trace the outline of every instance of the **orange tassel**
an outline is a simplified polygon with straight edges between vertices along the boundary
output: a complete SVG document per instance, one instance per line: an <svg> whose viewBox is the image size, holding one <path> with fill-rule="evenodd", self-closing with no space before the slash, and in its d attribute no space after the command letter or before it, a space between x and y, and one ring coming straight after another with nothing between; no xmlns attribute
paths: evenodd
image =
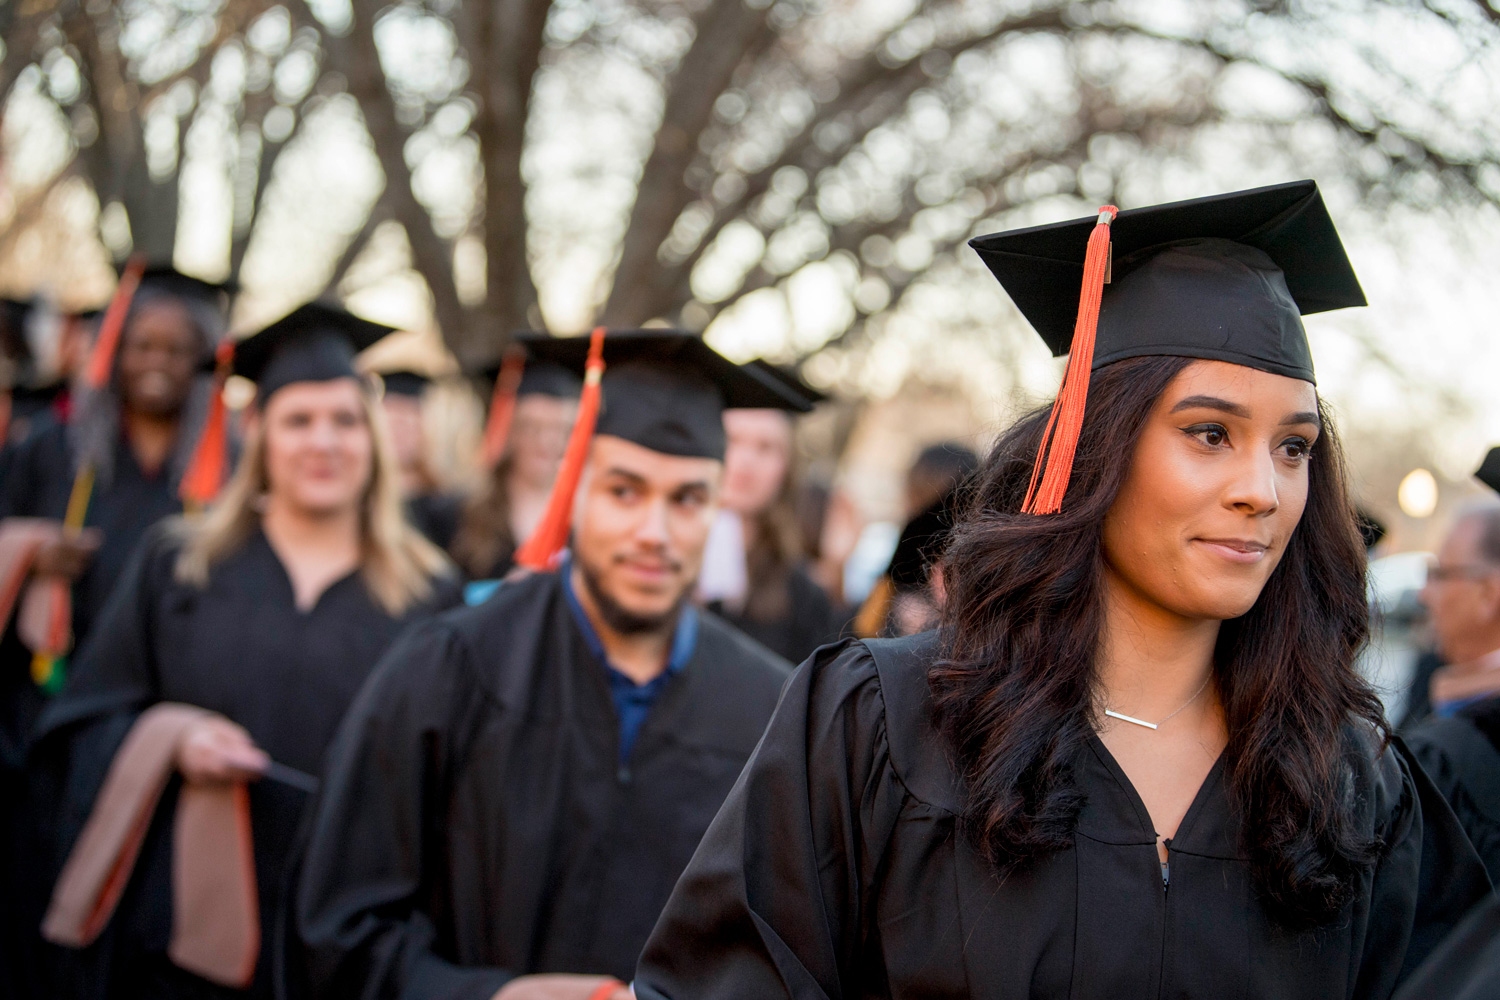
<svg viewBox="0 0 1500 1000"><path fill-rule="evenodd" d="M481 447L481 460L486 468L492 468L498 463L505 452L525 362L524 351L517 349L507 354L502 363L495 385Z"/></svg>
<svg viewBox="0 0 1500 1000"><path fill-rule="evenodd" d="M98 390L107 385L111 378L113 366L124 324L146 266L145 257L137 255L130 260L122 274L103 319L91 353L86 372L86 382L91 389Z"/></svg>
<svg viewBox="0 0 1500 1000"><path fill-rule="evenodd" d="M1110 265L1110 225L1119 211L1113 206L1103 206L1088 241L1079 309L1066 372L1048 420L1022 510L1031 514L1059 513L1069 483L1076 449L1085 416L1088 385L1094 356L1096 331L1103 291Z"/></svg>
<svg viewBox="0 0 1500 1000"><path fill-rule="evenodd" d="M575 494L580 481L601 403L601 381L605 366L602 355L606 328L598 327L592 333L579 409L547 507L535 530L517 552L515 558L517 564L533 570L544 570L553 567L567 543L571 528L571 514Z"/></svg>
<svg viewBox="0 0 1500 1000"><path fill-rule="evenodd" d="M227 462L227 410L224 398L224 388L230 372L234 355L234 341L226 339L217 349L213 394L208 412L192 457L179 483L179 496L189 508L201 508L212 502L224 482Z"/></svg>

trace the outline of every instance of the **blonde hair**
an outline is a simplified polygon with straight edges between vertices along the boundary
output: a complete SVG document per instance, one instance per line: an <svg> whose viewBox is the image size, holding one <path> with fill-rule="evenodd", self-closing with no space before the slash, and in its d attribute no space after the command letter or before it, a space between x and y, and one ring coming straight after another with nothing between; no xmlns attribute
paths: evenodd
<svg viewBox="0 0 1500 1000"><path fill-rule="evenodd" d="M361 504L362 579L375 600L389 615L400 616L414 604L431 597L433 578L452 571L446 555L406 522L397 465L382 411L372 386L361 378L359 395L372 442L372 471ZM212 567L242 547L261 523L260 501L269 488L266 460L265 426L263 420L251 430L237 468L217 500L202 517L181 523L184 542L175 567L175 577L182 582L206 587Z"/></svg>

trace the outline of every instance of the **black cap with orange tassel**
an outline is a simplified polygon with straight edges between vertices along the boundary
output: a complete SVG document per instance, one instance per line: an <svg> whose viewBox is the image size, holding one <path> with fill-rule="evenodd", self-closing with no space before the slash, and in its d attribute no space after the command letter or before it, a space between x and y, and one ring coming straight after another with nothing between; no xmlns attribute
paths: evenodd
<svg viewBox="0 0 1500 1000"><path fill-rule="evenodd" d="M1314 383L1316 377L1301 315L1365 304L1364 296L1315 183L1310 180L1121 212L1108 205L1095 217L980 237L970 243L1056 356L1072 353L1034 469L1024 511L1043 515L1061 510L1084 420L1090 372L1115 361L1137 356L1162 355L1227 362Z"/></svg>

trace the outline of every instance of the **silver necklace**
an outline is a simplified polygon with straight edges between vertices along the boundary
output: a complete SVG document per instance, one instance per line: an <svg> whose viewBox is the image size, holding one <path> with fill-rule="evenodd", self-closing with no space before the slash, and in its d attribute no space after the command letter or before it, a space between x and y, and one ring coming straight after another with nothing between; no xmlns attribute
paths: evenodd
<svg viewBox="0 0 1500 1000"><path fill-rule="evenodd" d="M1212 675L1211 673L1196 692L1181 706L1155 724L1117 712L1107 708L1104 714L1109 717L1156 731L1160 726L1187 708L1201 696L1207 687Z"/></svg>

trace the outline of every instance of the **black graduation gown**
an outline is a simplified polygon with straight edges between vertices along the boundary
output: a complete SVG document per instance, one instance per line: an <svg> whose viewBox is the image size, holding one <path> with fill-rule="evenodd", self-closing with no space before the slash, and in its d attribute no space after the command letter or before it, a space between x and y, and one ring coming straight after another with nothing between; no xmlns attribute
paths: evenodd
<svg viewBox="0 0 1500 1000"><path fill-rule="evenodd" d="M838 610L828 596L808 574L803 566L797 565L791 570L787 582L789 592L787 613L773 620L762 621L725 609L720 601L709 606L737 628L793 663L799 663L810 655L819 646L838 639L849 616Z"/></svg>
<svg viewBox="0 0 1500 1000"><path fill-rule="evenodd" d="M446 550L451 544L459 526L463 505L462 497L449 493L429 493L412 496L406 502L406 512L409 522L438 547Z"/></svg>
<svg viewBox="0 0 1500 1000"><path fill-rule="evenodd" d="M1406 740L1413 754L1449 803L1486 866L1493 881L1500 879L1500 696L1467 707L1451 718L1429 718L1407 733Z"/></svg>
<svg viewBox="0 0 1500 1000"><path fill-rule="evenodd" d="M604 667L590 652L567 606L559 575L544 573L506 584L486 603L438 617L407 634L387 656L348 715L330 752L296 900L296 922L315 994L330 997L396 997L486 1000L515 974L565 971L629 977L653 922L768 721L790 666L707 613L701 614L694 655L667 681L623 763L618 753L618 724Z"/></svg>
<svg viewBox="0 0 1500 1000"><path fill-rule="evenodd" d="M1086 796L1073 845L999 881L957 827L963 796L934 730L925 673L936 647L933 634L826 648L794 674L766 736L677 887L642 957L634 987L640 1000L744 998L1074 998L1383 998L1489 887L1482 867L1435 789L1394 750L1370 758L1356 778L1361 824L1386 839L1386 852L1346 912L1326 926L1300 934L1274 927L1255 894L1216 764L1171 842L1170 889L1164 887L1150 818L1120 768L1096 738L1075 764L1075 779Z"/></svg>
<svg viewBox="0 0 1500 1000"><path fill-rule="evenodd" d="M1493 1000L1500 992L1500 895L1494 895L1475 909L1399 989L1396 1000Z"/></svg>
<svg viewBox="0 0 1500 1000"><path fill-rule="evenodd" d="M437 581L433 598L394 618L373 600L357 571L330 586L310 611L296 609L291 581L263 533L257 530L242 548L214 566L204 589L176 581L173 570L181 543L166 527L147 538L74 665L66 689L48 705L39 725L34 764L63 767L61 808L57 817L55 869L80 832L118 746L142 709L161 701L185 702L215 711L240 724L276 762L314 774L344 712L375 663L407 624L459 600L454 581ZM177 787L175 780L163 799L118 910L98 942L81 952L58 952L59 993L74 996L198 997L235 994L177 969L165 959L171 924L171 822ZM262 956L251 993L270 996L269 955L296 830L307 802L307 792L265 779L250 786L250 810L262 926Z"/></svg>
<svg viewBox="0 0 1500 1000"><path fill-rule="evenodd" d="M0 967L22 968L39 942L34 933L34 911L44 903L45 890L33 884L39 873L32 860L37 832L27 825L48 792L31 786L22 769L32 733L47 700L31 678L31 654L20 641L13 623L0 629L0 800L23 804L0 819L0 897L22 901L6 908L0 918L0 936L10 943L20 942L7 957L8 945L0 945ZM103 539L93 561L72 588L73 631L81 645L144 534L158 520L181 512L181 505L166 475L146 476L123 438L117 445L112 480L96 485L84 523L101 530ZM12 517L64 518L74 479L66 424L47 418L21 443L6 450L0 488L0 519ZM0 969L0 991L6 986L5 969ZM18 926L5 926L12 918Z"/></svg>

